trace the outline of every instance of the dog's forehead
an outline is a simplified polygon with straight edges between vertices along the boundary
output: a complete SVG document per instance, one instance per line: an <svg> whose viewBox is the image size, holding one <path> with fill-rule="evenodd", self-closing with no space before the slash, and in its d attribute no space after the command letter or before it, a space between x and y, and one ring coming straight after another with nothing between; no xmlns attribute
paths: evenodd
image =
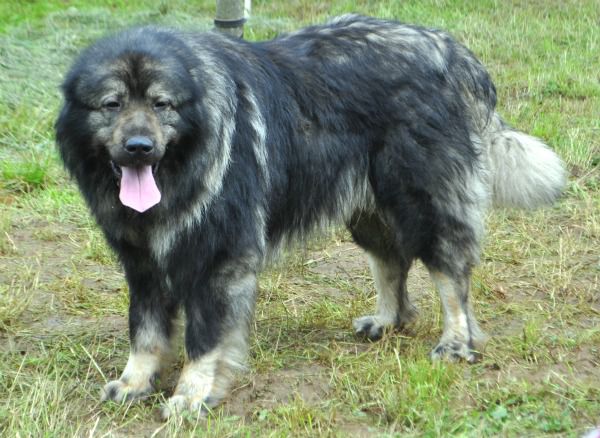
<svg viewBox="0 0 600 438"><path fill-rule="evenodd" d="M128 88L126 83L121 79L115 76L111 75L107 75L98 82L96 86L98 91L102 94L110 93L111 94L122 95L127 94Z"/></svg>
<svg viewBox="0 0 600 438"><path fill-rule="evenodd" d="M136 66L132 69L132 64L120 60L116 62L112 62L102 69L81 74L77 86L80 96L86 96L96 101L112 95L113 96L147 98L167 97L174 100L183 100L189 98L190 92L181 75L173 75L168 66L152 63Z"/></svg>

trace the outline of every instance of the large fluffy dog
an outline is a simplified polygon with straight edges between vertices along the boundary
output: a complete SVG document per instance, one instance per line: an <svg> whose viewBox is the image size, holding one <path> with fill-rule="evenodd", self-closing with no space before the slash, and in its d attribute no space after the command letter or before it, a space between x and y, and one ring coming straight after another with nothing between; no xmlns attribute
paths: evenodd
<svg viewBox="0 0 600 438"><path fill-rule="evenodd" d="M378 295L376 313L354 320L355 332L376 340L388 326L401 327L416 314L405 289L407 273L414 258L424 261L440 294L444 313L444 330L431 358L475 360L484 338L471 309L469 298L470 269L478 262L486 209L490 204L529 207L551 203L561 192L565 177L561 160L541 141L507 127L495 111L496 92L488 74L470 51L441 31L351 15L262 43L248 43L213 33L196 34L156 28L136 28L99 41L81 54L63 84L65 102L56 126L60 152L66 166L76 180L94 216L122 262L130 288L130 356L122 376L104 387L103 398L120 401L149 394L171 342L173 317L180 308L184 311L187 361L172 397L164 408L165 415L185 408L197 411L218 402L225 394L232 371L243 362L256 295L256 277L266 259L281 243L331 223L344 223L368 254Z"/></svg>

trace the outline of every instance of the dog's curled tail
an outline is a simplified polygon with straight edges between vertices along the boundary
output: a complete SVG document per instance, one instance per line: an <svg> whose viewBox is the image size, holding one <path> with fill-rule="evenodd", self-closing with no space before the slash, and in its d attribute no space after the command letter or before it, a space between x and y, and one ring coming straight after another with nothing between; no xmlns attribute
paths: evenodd
<svg viewBox="0 0 600 438"><path fill-rule="evenodd" d="M539 139L513 129L504 122L498 114L494 114L485 131L487 168L489 173L491 193L494 206L515 207L530 209L553 203L561 194L566 183L566 172L564 164L558 155Z"/></svg>

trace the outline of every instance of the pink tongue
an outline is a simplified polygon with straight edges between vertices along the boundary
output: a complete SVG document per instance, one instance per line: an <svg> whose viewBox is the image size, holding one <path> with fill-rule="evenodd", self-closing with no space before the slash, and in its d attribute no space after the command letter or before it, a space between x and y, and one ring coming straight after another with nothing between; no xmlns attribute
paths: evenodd
<svg viewBox="0 0 600 438"><path fill-rule="evenodd" d="M122 173L119 198L123 204L139 212L144 212L161 201L161 195L156 185L152 172L151 166L144 166L140 168L121 167Z"/></svg>

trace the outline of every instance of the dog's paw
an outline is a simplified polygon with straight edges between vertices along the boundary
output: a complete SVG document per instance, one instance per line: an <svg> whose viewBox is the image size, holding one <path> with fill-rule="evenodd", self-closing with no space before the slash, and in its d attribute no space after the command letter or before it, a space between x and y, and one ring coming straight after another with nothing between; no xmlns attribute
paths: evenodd
<svg viewBox="0 0 600 438"><path fill-rule="evenodd" d="M376 315L369 315L357 318L353 321L353 325L356 335L374 341L381 339L386 329L392 325L389 321L382 321L382 319Z"/></svg>
<svg viewBox="0 0 600 438"><path fill-rule="evenodd" d="M163 421L167 421L169 418L187 413L196 418L200 418L206 416L212 407L213 407L219 403L209 397L196 397L185 395L172 395L161 408L160 415Z"/></svg>
<svg viewBox="0 0 600 438"><path fill-rule="evenodd" d="M120 403L141 399L147 397L154 390L153 386L149 383L145 385L139 384L132 384L125 380L120 379L112 381L105 385L101 391L101 401L106 401L111 400Z"/></svg>
<svg viewBox="0 0 600 438"><path fill-rule="evenodd" d="M444 360L450 362L456 362L462 360L464 360L469 363L475 363L479 361L482 354L474 350L465 342L456 340L446 342L442 341L431 351L431 358L433 361Z"/></svg>
<svg viewBox="0 0 600 438"><path fill-rule="evenodd" d="M386 330L401 330L406 329L407 325L408 325L415 320L417 316L417 310L412 306L400 314L395 316L377 314L375 315L367 315L354 319L353 324L356 336L364 337L370 340L375 341L381 339Z"/></svg>

